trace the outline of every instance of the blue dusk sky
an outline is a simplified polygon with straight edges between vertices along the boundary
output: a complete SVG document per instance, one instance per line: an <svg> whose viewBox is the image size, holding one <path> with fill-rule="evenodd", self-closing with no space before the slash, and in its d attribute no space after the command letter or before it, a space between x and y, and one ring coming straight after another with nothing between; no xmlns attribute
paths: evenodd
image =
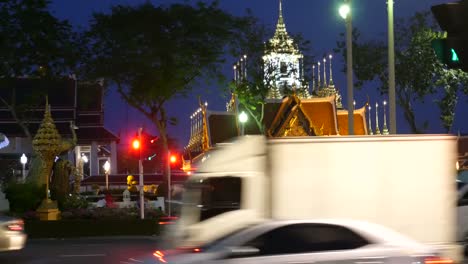
<svg viewBox="0 0 468 264"><path fill-rule="evenodd" d="M343 1L337 0L283 0L283 13L288 33L302 33L305 38L311 41L313 54L319 59L325 54L329 54L335 47L340 33L345 31L345 26L337 11L339 4ZM178 125L169 128L169 134L173 137L177 138L181 147L187 144L189 137L190 116L198 107L198 97L207 102L210 110L224 111L228 98L219 87L200 87L194 90L191 98L178 98L171 101L168 105L168 111L171 116L175 116L179 121ZM110 91L106 96L105 107L105 126L116 134L121 134L121 144L128 140L128 135L133 135L136 131L137 127L142 126L155 134L154 126L137 111L126 105L115 92ZM77 1L59 0L53 0L51 7L53 14L62 19L67 19L76 27L86 27L93 12L108 12L112 5L122 4L139 5L147 0L81 0ZM358 28L362 32L365 39L386 39L387 29L387 23L386 0L353 0L353 26ZM271 27L275 27L278 16L278 0L220 0L220 7L236 15L243 15L248 7L263 22ZM453 0L395 0L395 18L409 17L419 11L430 11L430 6L455 1ZM429 119L430 133L444 133L439 117L439 111L434 103L427 101L425 105L419 106L416 113L418 122L422 123ZM452 131L464 133L468 132L468 124L465 116L468 112L467 97L460 98ZM343 97L343 103L346 104L346 76L341 71L344 62L339 55L335 55L333 76L336 85ZM372 103L388 99L377 94L375 85L369 84L359 91L355 91L356 107L360 107L366 102L368 94ZM400 111L397 112L397 125L398 133L406 133L410 131ZM232 77L232 64L236 61L227 61L224 70L228 78ZM155 5L182 2L196 2L194 1L173 1L152 1Z"/></svg>

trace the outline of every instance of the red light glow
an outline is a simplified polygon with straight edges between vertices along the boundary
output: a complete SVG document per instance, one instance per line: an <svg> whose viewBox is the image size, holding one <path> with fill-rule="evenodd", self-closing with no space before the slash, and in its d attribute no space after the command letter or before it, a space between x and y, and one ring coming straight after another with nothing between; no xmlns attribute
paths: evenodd
<svg viewBox="0 0 468 264"><path fill-rule="evenodd" d="M24 221L22 220L18 220L12 223L7 226L8 230L13 231L20 231L24 230Z"/></svg>
<svg viewBox="0 0 468 264"><path fill-rule="evenodd" d="M454 263L453 260L449 259L450 258L434 257L429 257L431 258L426 258L424 262L426 264L452 264Z"/></svg>
<svg viewBox="0 0 468 264"><path fill-rule="evenodd" d="M138 139L134 139L132 142L132 145L133 149L137 150L138 149L140 148L140 141Z"/></svg>

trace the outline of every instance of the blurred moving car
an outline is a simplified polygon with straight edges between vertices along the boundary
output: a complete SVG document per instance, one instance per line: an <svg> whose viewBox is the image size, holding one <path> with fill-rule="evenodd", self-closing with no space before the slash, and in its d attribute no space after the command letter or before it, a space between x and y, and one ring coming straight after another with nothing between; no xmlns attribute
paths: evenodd
<svg viewBox="0 0 468 264"><path fill-rule="evenodd" d="M467 183L459 180L456 180L457 188L458 191L460 191L460 189L466 185L467 185Z"/></svg>
<svg viewBox="0 0 468 264"><path fill-rule="evenodd" d="M24 247L28 236L24 233L24 224L23 220L16 218L9 217L0 215L0 252L3 251L19 250Z"/></svg>
<svg viewBox="0 0 468 264"><path fill-rule="evenodd" d="M172 263L183 264L208 263L212 264L231 263L247 264L260 263L278 264L283 263L399 263L446 264L453 263L452 260L438 256L432 248L408 238L403 235L382 226L366 222L350 220L325 220L321 221L295 220L276 221L270 220L246 228L201 246L174 250L156 250L151 258L141 259L136 258L130 259L136 263Z"/></svg>
<svg viewBox="0 0 468 264"><path fill-rule="evenodd" d="M458 192L457 207L457 241L464 246L464 255L468 257L468 184L461 182L457 181Z"/></svg>

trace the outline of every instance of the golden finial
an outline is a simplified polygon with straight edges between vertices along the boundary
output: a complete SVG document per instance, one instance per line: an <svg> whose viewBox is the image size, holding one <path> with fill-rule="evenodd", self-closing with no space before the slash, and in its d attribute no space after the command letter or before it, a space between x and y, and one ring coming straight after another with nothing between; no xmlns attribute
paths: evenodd
<svg viewBox="0 0 468 264"><path fill-rule="evenodd" d="M329 58L330 63L329 66L330 74L329 85L331 86L335 85L333 84L332 71L332 59L333 57L330 53Z"/></svg>

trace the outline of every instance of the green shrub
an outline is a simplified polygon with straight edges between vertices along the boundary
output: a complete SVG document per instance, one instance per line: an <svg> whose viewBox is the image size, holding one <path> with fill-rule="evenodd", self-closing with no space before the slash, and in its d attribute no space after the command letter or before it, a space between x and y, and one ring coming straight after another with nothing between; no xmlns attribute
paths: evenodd
<svg viewBox="0 0 468 264"><path fill-rule="evenodd" d="M116 236L141 235L150 236L159 234L160 228L157 221L150 219L145 219L115 220L109 219L91 220L75 219L73 220L45 221L29 220L25 221L25 230L28 235L28 238L61 238L80 237L103 236Z"/></svg>
<svg viewBox="0 0 468 264"><path fill-rule="evenodd" d="M87 200L82 196L73 194L69 194L71 195L66 196L63 201L61 210L81 209L85 209L87 208L89 204Z"/></svg>
<svg viewBox="0 0 468 264"><path fill-rule="evenodd" d="M11 182L6 186L5 191L6 198L8 199L10 206L10 212L17 214L23 214L28 211L33 211L37 209L41 202L45 197L45 186L40 187L34 183L21 183Z"/></svg>
<svg viewBox="0 0 468 264"><path fill-rule="evenodd" d="M61 212L62 219L67 220L87 219L100 220L136 220L140 219L140 210L137 208L107 208L106 207L102 208L74 209ZM145 209L145 219L158 220L164 214L158 209Z"/></svg>

